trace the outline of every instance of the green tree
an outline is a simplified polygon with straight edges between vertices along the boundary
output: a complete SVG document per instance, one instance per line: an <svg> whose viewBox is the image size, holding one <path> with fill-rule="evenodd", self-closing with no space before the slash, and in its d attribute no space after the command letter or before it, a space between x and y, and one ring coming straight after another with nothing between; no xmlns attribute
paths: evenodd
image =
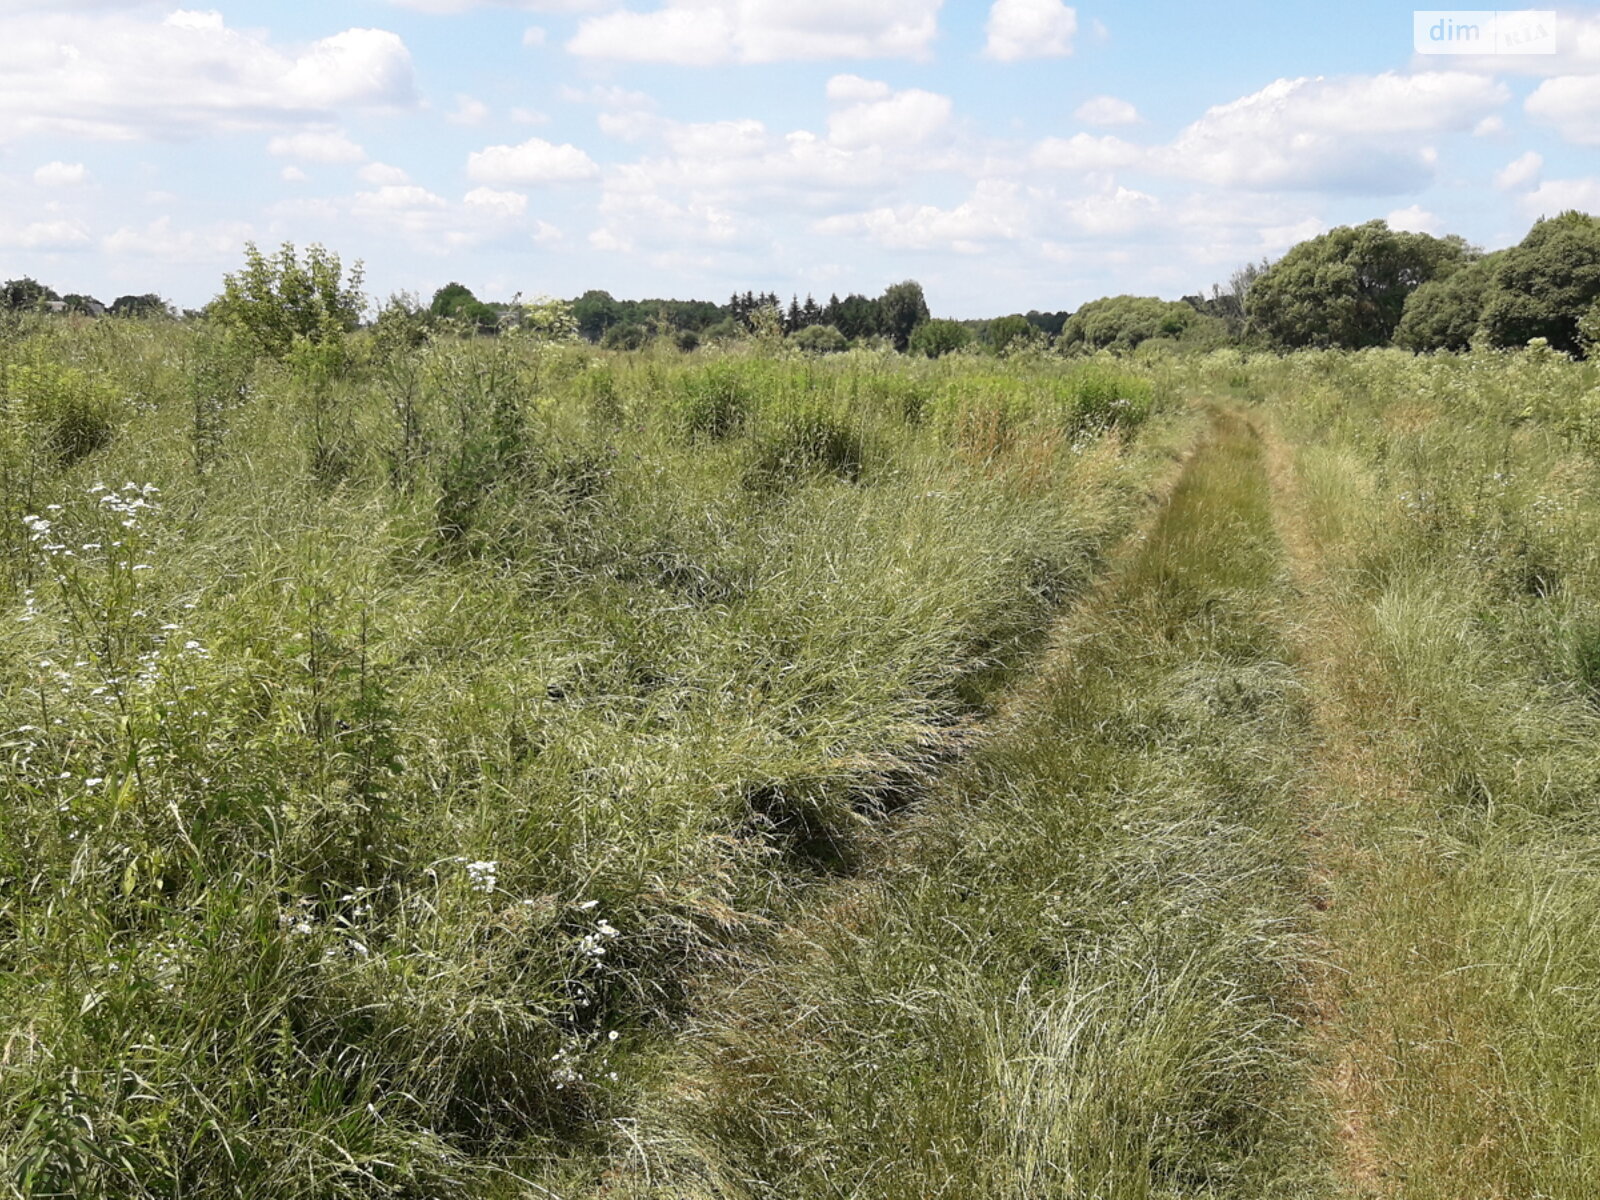
<svg viewBox="0 0 1600 1200"><path fill-rule="evenodd" d="M599 342L603 349L632 351L641 349L648 340L648 332L643 325L629 323L610 326Z"/></svg>
<svg viewBox="0 0 1600 1200"><path fill-rule="evenodd" d="M843 334L831 325L818 324L804 327L789 337L790 343L796 348L806 352L822 354L839 352L845 350L848 344Z"/></svg>
<svg viewBox="0 0 1600 1200"><path fill-rule="evenodd" d="M1040 342L1044 339L1034 324L1021 314L1013 314L996 319L988 324L986 341L995 354L1002 355L1009 350Z"/></svg>
<svg viewBox="0 0 1600 1200"><path fill-rule="evenodd" d="M1593 356L1600 353L1600 299L1597 299L1580 318L1578 325L1578 338L1587 356Z"/></svg>
<svg viewBox="0 0 1600 1200"><path fill-rule="evenodd" d="M838 304L835 314L825 322L833 325L848 339L852 341L877 335L883 331L881 312L879 302L859 294L851 294Z"/></svg>
<svg viewBox="0 0 1600 1200"><path fill-rule="evenodd" d="M6 281L0 288L0 300L6 308L16 310L38 310L48 301L60 300L60 296L52 289L27 276L18 279Z"/></svg>
<svg viewBox="0 0 1600 1200"><path fill-rule="evenodd" d="M211 304L211 315L245 333L261 353L284 360L298 341L319 345L339 338L358 326L367 303L360 289L364 267L357 261L346 278L339 256L314 243L307 249L303 262L292 243L284 243L276 254L268 257L253 242L247 243L245 267L224 277L223 293Z"/></svg>
<svg viewBox="0 0 1600 1200"><path fill-rule="evenodd" d="M114 300L109 310L112 316L124 318L150 318L169 317L173 315L170 306L157 294L151 293L140 295L123 295Z"/></svg>
<svg viewBox="0 0 1600 1200"><path fill-rule="evenodd" d="M892 340L896 349L903 352L907 349L911 335L916 327L931 317L921 285L912 279L889 286L878 301L882 332Z"/></svg>
<svg viewBox="0 0 1600 1200"><path fill-rule="evenodd" d="M1544 337L1554 349L1581 356L1584 352L1578 325L1589 306L1600 300L1600 218L1573 210L1537 222L1521 242L1502 253L1484 299L1481 328L1490 344L1501 347L1522 346L1535 337Z"/></svg>
<svg viewBox="0 0 1600 1200"><path fill-rule="evenodd" d="M606 331L623 320L621 305L608 292L601 290L588 290L572 303L572 312L581 336L591 342L598 342Z"/></svg>
<svg viewBox="0 0 1600 1200"><path fill-rule="evenodd" d="M907 350L913 354L934 358L962 349L969 344L972 338L971 331L959 322L946 319L930 319L922 322L914 329L908 340Z"/></svg>
<svg viewBox="0 0 1600 1200"><path fill-rule="evenodd" d="M1460 351L1468 349L1479 326L1486 295L1499 259L1498 253L1469 263L1445 278L1422 284L1408 297L1393 339L1395 345L1415 352Z"/></svg>
<svg viewBox="0 0 1600 1200"><path fill-rule="evenodd" d="M1085 304L1065 322L1060 337L1062 349L1094 351L1104 349L1125 352L1152 338L1181 339L1189 331L1208 323L1220 326L1220 322L1198 312L1189 304L1179 301L1164 301L1159 298L1123 295L1103 298Z"/></svg>
<svg viewBox="0 0 1600 1200"><path fill-rule="evenodd" d="M499 332L502 314L501 310L478 300L470 289L459 283L453 281L435 292L428 310L439 319L461 322L470 331L488 334Z"/></svg>
<svg viewBox="0 0 1600 1200"><path fill-rule="evenodd" d="M1385 220L1374 220L1359 226L1342 226L1300 243L1252 282L1244 302L1250 327L1277 348L1318 347L1359 348L1390 343L1409 295L1424 282L1445 277L1475 256L1464 240L1390 230Z"/></svg>

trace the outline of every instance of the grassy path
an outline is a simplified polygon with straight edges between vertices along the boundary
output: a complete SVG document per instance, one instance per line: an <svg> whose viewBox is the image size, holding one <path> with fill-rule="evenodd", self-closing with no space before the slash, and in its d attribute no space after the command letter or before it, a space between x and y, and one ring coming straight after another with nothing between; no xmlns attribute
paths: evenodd
<svg viewBox="0 0 1600 1200"><path fill-rule="evenodd" d="M1396 542L1370 468L1346 449L1313 445L1274 454L1284 540L1303 601L1295 642L1316 717L1304 804L1323 908L1316 934L1331 965L1313 990L1320 1046L1319 1090L1337 1118L1337 1194L1357 1200L1577 1199L1594 1195L1600 1172L1600 1090L1595 1072L1600 1021L1600 851L1590 817L1599 719L1592 704L1533 676L1528 646L1505 633L1545 598L1505 598L1484 587L1481 567L1463 547L1384 559L1377 547Z"/></svg>
<svg viewBox="0 0 1600 1200"><path fill-rule="evenodd" d="M1261 441L1244 419L1219 413L1163 510L1098 591L1064 624L1047 666L998 735L952 776L875 870L783 938L767 963L705 1001L620 1144L597 1194L615 1197L1082 1197L1275 1196L1315 1194L1320 1187L1320 1104L1307 1084L1301 1032L1311 993L1305 962L1306 891L1294 785L1306 721L1294 672L1286 665L1283 570Z"/></svg>

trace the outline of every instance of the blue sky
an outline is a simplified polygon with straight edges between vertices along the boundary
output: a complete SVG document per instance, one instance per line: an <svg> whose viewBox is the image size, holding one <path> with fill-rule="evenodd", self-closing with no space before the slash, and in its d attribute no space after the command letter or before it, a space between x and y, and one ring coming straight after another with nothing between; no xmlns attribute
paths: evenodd
<svg viewBox="0 0 1600 1200"><path fill-rule="evenodd" d="M1573 207L1600 212L1600 7L1559 10L1555 55L1466 58L1414 54L1411 9L1383 3L1070 6L1054 0L322 0L221 0L188 8L142 0L0 0L0 277L31 274L59 289L101 296L154 290L185 307L204 303L241 259L243 243L320 242L366 265L368 292L421 294L458 279L489 300L605 288L620 297L723 297L748 289L828 296L920 279L937 314L964 317L1075 306L1105 293L1184 295L1330 226L1374 218L1495 247L1517 240L1535 217Z"/></svg>

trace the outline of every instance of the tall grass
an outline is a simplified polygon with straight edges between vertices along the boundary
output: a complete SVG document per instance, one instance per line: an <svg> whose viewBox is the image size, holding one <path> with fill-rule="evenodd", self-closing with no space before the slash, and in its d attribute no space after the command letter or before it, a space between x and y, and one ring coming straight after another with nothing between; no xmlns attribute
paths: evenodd
<svg viewBox="0 0 1600 1200"><path fill-rule="evenodd" d="M844 886L778 943L765 961L704 1000L679 1049L685 1064L663 1071L618 1149L623 1168L608 1175L599 1195L734 1197L1107 1197L1301 1195L1319 1185L1300 1062L1302 884L1289 805L1301 719L1293 675L1284 662L1277 598L1281 580L1259 447L1248 425L1228 417L1187 469L1161 519L1060 635L1048 669L1016 707L1009 727L948 780L923 814L895 838L865 881Z"/></svg>
<svg viewBox="0 0 1600 1200"><path fill-rule="evenodd" d="M1128 524L1163 456L1162 396L1133 376L1117 419L1085 422L1052 401L1008 414L1004 439L977 443L915 404L982 412L991 381L976 368L843 355L828 363L606 355L527 342L355 340L346 362L257 363L205 330L109 323L23 327L4 344L0 668L0 1179L12 1195L77 1197L488 1195L598 1139L604 1120L623 1113L662 1033L683 1017L689 981L761 940L821 880L858 862L876 819L943 758ZM1006 385L1042 398L1074 395L1083 369L1040 363Z"/></svg>
<svg viewBox="0 0 1600 1200"><path fill-rule="evenodd" d="M1326 737L1343 766L1323 823L1328 832L1326 941L1340 966L1328 1043L1342 1070L1352 1138L1345 1177L1351 1193L1415 1198L1589 1195L1599 1163L1600 1101L1590 1070L1600 1030L1595 933L1600 866L1594 804L1600 724L1591 692L1591 649L1600 592L1593 497L1600 473L1586 430L1596 379L1593 368L1531 352L1413 360L1389 353L1295 361L1249 370L1290 436L1302 442L1296 479L1318 598L1305 641L1324 664L1316 683Z"/></svg>

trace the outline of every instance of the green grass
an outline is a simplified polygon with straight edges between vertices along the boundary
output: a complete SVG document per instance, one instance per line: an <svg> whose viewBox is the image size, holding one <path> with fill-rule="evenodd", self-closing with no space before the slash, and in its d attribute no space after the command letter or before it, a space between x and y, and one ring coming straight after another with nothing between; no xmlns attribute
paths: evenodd
<svg viewBox="0 0 1600 1200"><path fill-rule="evenodd" d="M1014 722L950 778L861 883L849 883L701 1006L679 1049L685 1064L661 1072L619 1148L627 1183L610 1178L600 1195L728 1197L1126 1197L1286 1195L1314 1185L1319 1167L1298 1157L1316 1120L1300 1099L1301 891L1287 801L1301 722L1293 673L1283 660L1276 596L1281 580L1258 441L1244 422L1222 416L1153 527L1061 633L1046 670L1019 700Z"/></svg>
<svg viewBox="0 0 1600 1200"><path fill-rule="evenodd" d="M357 338L345 372L253 362L213 330L103 322L10 330L0 368L0 643L0 753L7 799L0 821L0 1186L19 1196L481 1196L597 1142L661 1037L684 1019L692 981L755 944L831 875L854 869L883 814L917 791L1134 518L1173 432L1168 420L1133 440L1144 418L1088 428L1046 402L1009 416L1004 444L975 445L906 402L913 391L985 405L983 368L844 354L828 363L610 355L508 339L401 347ZM1081 369L1044 362L1010 381L1019 393L1069 395Z"/></svg>

